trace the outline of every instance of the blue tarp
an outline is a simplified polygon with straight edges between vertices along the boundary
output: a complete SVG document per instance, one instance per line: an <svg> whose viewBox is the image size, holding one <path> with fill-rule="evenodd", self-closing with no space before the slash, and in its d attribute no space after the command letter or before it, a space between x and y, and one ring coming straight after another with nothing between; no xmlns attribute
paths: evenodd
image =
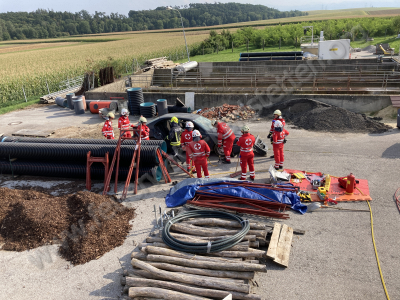
<svg viewBox="0 0 400 300"><path fill-rule="evenodd" d="M196 191L205 191L209 193L215 193L216 196L232 196L273 202L277 202L290 205L292 209L303 214L307 211L307 206L300 202L300 198L296 193L290 192L283 192L271 190L267 188L259 188L241 187L229 184L229 182L219 181L221 183L226 183L224 184L215 185L219 182L215 182L201 186L198 184L189 184L178 189L170 192L167 196L165 200L167 207L173 207L180 206L186 203L186 201L193 199ZM287 184L288 186L292 186L291 184Z"/></svg>

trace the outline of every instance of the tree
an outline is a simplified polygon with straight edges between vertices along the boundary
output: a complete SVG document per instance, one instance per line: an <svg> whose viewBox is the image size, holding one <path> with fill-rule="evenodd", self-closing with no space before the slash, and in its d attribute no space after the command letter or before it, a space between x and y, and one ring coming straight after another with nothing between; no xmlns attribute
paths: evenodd
<svg viewBox="0 0 400 300"><path fill-rule="evenodd" d="M398 16L394 18L393 21L393 25L396 30L397 28L397 35L399 35L400 29L400 16Z"/></svg>
<svg viewBox="0 0 400 300"><path fill-rule="evenodd" d="M81 34L88 34L92 33L90 27L90 25L88 21L80 21L78 26L77 27L78 32Z"/></svg>

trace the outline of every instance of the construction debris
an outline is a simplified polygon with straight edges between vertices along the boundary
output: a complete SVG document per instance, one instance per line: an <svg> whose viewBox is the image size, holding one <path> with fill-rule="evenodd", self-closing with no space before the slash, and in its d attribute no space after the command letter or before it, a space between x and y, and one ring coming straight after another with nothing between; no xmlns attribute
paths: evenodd
<svg viewBox="0 0 400 300"><path fill-rule="evenodd" d="M229 121L242 120L247 120L253 118L256 112L249 106L232 105L224 104L221 106L209 108L205 108L199 111L198 114L209 119L217 119L225 122Z"/></svg>
<svg viewBox="0 0 400 300"><path fill-rule="evenodd" d="M174 68L177 64L176 65L173 61L169 61L168 62L167 57L160 57L158 58L150 59L146 61L142 67L142 71L145 72L146 72L152 69L170 69Z"/></svg>
<svg viewBox="0 0 400 300"><path fill-rule="evenodd" d="M60 244L59 252L63 258L75 264L82 264L97 258L118 246L122 245L131 227L129 222L134 216L134 210L115 202L108 197L88 192L80 192L66 196L56 197L32 190L14 190L6 188L0 188L0 245L2 250L15 251L23 251L36 248L43 245L52 244Z"/></svg>

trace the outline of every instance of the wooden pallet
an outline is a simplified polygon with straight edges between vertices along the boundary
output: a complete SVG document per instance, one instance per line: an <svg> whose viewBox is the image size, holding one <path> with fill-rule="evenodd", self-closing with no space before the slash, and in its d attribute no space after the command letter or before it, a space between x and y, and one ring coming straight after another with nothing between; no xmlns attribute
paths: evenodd
<svg viewBox="0 0 400 300"><path fill-rule="evenodd" d="M44 138L49 136L55 132L54 130L50 130L46 131L30 129L22 129L12 133L13 136L32 137L44 137Z"/></svg>
<svg viewBox="0 0 400 300"><path fill-rule="evenodd" d="M285 224L282 225L278 223L275 223L269 246L267 253L267 257L271 259L278 264L288 268L289 257L290 255L291 245L293 234L293 229Z"/></svg>

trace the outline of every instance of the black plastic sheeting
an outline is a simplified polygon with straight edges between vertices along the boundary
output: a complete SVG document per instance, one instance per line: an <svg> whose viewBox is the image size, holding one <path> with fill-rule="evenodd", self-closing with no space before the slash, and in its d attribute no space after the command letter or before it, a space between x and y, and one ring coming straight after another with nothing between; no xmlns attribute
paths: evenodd
<svg viewBox="0 0 400 300"><path fill-rule="evenodd" d="M82 144L93 145L91 144L104 145L117 145L118 140L99 139L84 139L62 138L40 138L18 137L10 137L6 136L4 137L0 137L0 142L11 142L32 143L36 143L67 144L75 144L77 145ZM165 153L167 150L167 146L165 141L161 140L142 140L142 146L159 146ZM121 145L136 145L136 140L125 140Z"/></svg>
<svg viewBox="0 0 400 300"><path fill-rule="evenodd" d="M0 160L0 174L28 175L35 176L57 177L70 178L86 178L86 164L53 163L49 162L44 162L22 161L19 160L11 162L7 160ZM147 173L159 182L162 177L161 168L158 166L149 167L141 166L139 170L139 177L140 177ZM104 179L104 166L98 162L91 165L91 179ZM118 180L126 180L129 169L129 167L121 167L120 165ZM134 181L136 170L134 169L132 174L131 181ZM115 176L115 168L112 175Z"/></svg>
<svg viewBox="0 0 400 300"><path fill-rule="evenodd" d="M250 52L240 53L240 57L242 58L253 57L265 57L278 56L282 57L287 56L298 56L302 57L303 55L303 51L293 51L289 52Z"/></svg>
<svg viewBox="0 0 400 300"><path fill-rule="evenodd" d="M91 155L94 157L104 157L107 151L109 153L110 161L114 155L115 145L75 144L57 144L35 143L0 143L0 158L12 158L36 160L68 161L74 163L78 161L82 161L86 162L88 151L91 151ZM153 165L158 164L158 160L156 151L160 148L159 146L143 145L140 152L140 165ZM126 146L121 146L120 161L127 162L131 162L136 145L124 145Z"/></svg>

